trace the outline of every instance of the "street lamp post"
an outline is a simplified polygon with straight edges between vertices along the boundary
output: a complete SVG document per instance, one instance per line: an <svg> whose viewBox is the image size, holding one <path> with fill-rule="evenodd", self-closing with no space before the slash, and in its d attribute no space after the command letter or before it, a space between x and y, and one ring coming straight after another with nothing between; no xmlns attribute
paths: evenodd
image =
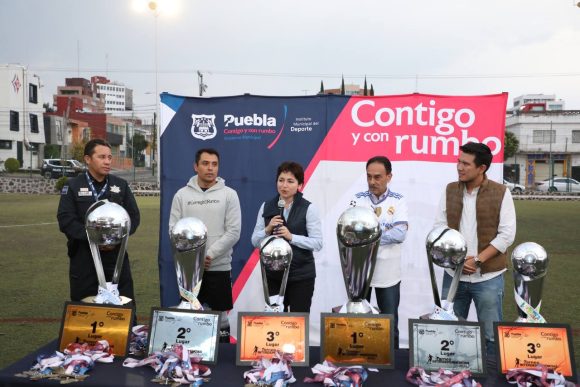
<svg viewBox="0 0 580 387"><path fill-rule="evenodd" d="M152 160L151 158L152 175L155 176L155 169L156 165L155 158L155 150L156 152L158 138L157 138L159 131L157 125L158 125L157 120L159 116L159 103L158 80L158 18L159 14L158 5L157 1L151 0L148 4L149 9L153 12L154 16L154 52L155 74L155 114L153 130L153 143L151 148Z"/></svg>

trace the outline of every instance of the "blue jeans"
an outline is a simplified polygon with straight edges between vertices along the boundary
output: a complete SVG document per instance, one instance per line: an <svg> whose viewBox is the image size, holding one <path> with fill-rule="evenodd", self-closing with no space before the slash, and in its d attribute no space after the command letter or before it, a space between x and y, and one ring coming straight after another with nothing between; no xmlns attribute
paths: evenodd
<svg viewBox="0 0 580 387"><path fill-rule="evenodd" d="M367 298L370 301L372 289L374 289L377 300L377 306L382 314L392 314L394 317L394 344L395 348L399 348L399 340L398 317L398 310L400 299L400 282L395 285L385 288L370 288Z"/></svg>
<svg viewBox="0 0 580 387"><path fill-rule="evenodd" d="M496 350L494 340L494 330L493 323L502 321L503 316L502 309L502 305L504 290L504 278L502 274L491 279L482 282L474 283L460 281L454 301L454 311L457 316L467 319L472 299L475 304L478 320L483 323L484 332L486 343L486 352L489 358L495 358L496 354ZM443 280L442 291L442 299L446 299L453 278L445 272Z"/></svg>

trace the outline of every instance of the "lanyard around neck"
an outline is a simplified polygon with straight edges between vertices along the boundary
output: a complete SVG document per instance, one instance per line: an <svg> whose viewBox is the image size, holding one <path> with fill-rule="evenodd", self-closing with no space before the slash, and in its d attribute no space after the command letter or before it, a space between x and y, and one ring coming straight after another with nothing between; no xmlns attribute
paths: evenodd
<svg viewBox="0 0 580 387"><path fill-rule="evenodd" d="M85 172L86 179L93 196L95 200L95 202L99 200L104 194L106 191L108 187L108 176L106 177L104 186L103 186L101 190L97 193L96 189L88 172Z"/></svg>

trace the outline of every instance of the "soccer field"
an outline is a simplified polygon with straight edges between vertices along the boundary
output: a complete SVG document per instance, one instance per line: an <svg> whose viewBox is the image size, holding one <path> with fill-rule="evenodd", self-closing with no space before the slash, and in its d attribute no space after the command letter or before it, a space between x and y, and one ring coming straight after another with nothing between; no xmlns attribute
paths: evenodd
<svg viewBox="0 0 580 387"><path fill-rule="evenodd" d="M59 231L56 223L57 195L22 195L0 194L0 271L1 275L0 322L0 369L57 337L64 303L68 298L68 259L66 255L65 238ZM577 248L580 238L578 227L580 220L580 201L516 201L518 223L517 238L514 245L531 240L544 246L550 256L549 269L544 285L544 294L541 312L549 322L569 323L574 333L574 344L577 366L580 359L580 303L577 284L580 273L580 259ZM138 230L129 240L128 248L135 285L137 304L137 314L141 323L147 323L151 307L159 305L159 287L157 258L159 223L159 197L137 197L141 213L141 224ZM505 320L512 321L516 318L511 272L507 272L504 305Z"/></svg>

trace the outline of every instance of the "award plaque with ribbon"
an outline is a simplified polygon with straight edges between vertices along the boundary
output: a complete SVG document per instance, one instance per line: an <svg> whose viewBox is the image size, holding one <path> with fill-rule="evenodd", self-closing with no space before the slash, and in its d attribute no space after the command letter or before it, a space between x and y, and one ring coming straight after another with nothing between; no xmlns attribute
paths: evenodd
<svg viewBox="0 0 580 387"><path fill-rule="evenodd" d="M517 322L544 323L547 322L540 313L542 298L542 291L544 278L547 273L548 261L548 256L544 248L538 244L533 242L526 242L517 246L512 252L511 259L513 267L514 289L514 296L518 310L518 315Z"/></svg>
<svg viewBox="0 0 580 387"><path fill-rule="evenodd" d="M216 364L218 353L220 333L220 312L216 311L206 311L166 308L153 308L151 313L148 351L149 357L156 352L162 352L170 348L175 344L182 344L189 352L190 356L199 358L201 363L212 364Z"/></svg>
<svg viewBox="0 0 580 387"><path fill-rule="evenodd" d="M265 305L265 311L272 312L283 312L284 308L284 297L293 254L291 246L284 238L273 236L269 236L263 240L260 246L260 262ZM282 275L280 289L272 289L268 280L269 276L279 276Z"/></svg>
<svg viewBox="0 0 580 387"><path fill-rule="evenodd" d="M366 298L374 271L382 231L377 217L371 209L364 207L350 207L342 213L338 221L336 230L340 261L348 299L346 304L333 308L333 312L346 313L379 313L378 309L369 303Z"/></svg>
<svg viewBox="0 0 580 387"><path fill-rule="evenodd" d="M93 303L120 305L129 303L131 299L119 295L118 286L126 250L129 233L131 226L131 221L129 215L125 209L121 206L105 199L98 201L91 205L87 211L86 216L85 226L91 253L95 267L99 284L97 296L86 297L83 301ZM114 251L116 249L118 250L113 275L110 281L106 279L101 253Z"/></svg>
<svg viewBox="0 0 580 387"><path fill-rule="evenodd" d="M83 302L66 302L64 309L59 338L59 350L62 351L71 343L85 343L89 345L94 345L103 340L107 341L111 350L115 355L124 356L127 354L132 323L135 312L132 304L126 305L108 305L93 303L91 304Z"/></svg>
<svg viewBox="0 0 580 387"><path fill-rule="evenodd" d="M177 308L181 309L204 310L197 297L200 291L204 270L205 257L207 237L207 229L204 223L200 219L193 217L187 217L177 221L170 231L170 239L173 255L178 285L181 301Z"/></svg>
<svg viewBox="0 0 580 387"><path fill-rule="evenodd" d="M465 262L467 251L466 241L458 231L445 227L436 227L427 235L426 242L426 247L433 294L435 306L434 313L427 315L421 317L436 320L458 321L453 310L453 304ZM451 283L446 300L442 302L440 298L435 277L434 268L433 263L443 268L450 268L455 270L454 276Z"/></svg>
<svg viewBox="0 0 580 387"><path fill-rule="evenodd" d="M320 346L321 363L327 361L339 366L346 366L359 365L377 368L394 368L394 334L393 316L385 314L356 314L334 313L321 313Z"/></svg>
<svg viewBox="0 0 580 387"><path fill-rule="evenodd" d="M577 381L577 372L574 352L573 333L569 324L502 322L494 322L495 340L497 350L498 368L499 373L504 374L509 373L515 369L529 369L541 375L543 369L545 374L552 370L557 372L570 380ZM542 375L546 385L565 385L563 384L550 384L550 376Z"/></svg>
<svg viewBox="0 0 580 387"><path fill-rule="evenodd" d="M269 359L277 353L292 355L292 366L309 366L309 317L307 313L274 313L238 312L238 333L236 365L250 365L265 358Z"/></svg>
<svg viewBox="0 0 580 387"><path fill-rule="evenodd" d="M409 366L422 368L427 371L436 371L442 368L456 372L468 369L475 376L482 376L487 373L486 362L485 341L483 331L483 324L474 322L415 319L409 319Z"/></svg>

